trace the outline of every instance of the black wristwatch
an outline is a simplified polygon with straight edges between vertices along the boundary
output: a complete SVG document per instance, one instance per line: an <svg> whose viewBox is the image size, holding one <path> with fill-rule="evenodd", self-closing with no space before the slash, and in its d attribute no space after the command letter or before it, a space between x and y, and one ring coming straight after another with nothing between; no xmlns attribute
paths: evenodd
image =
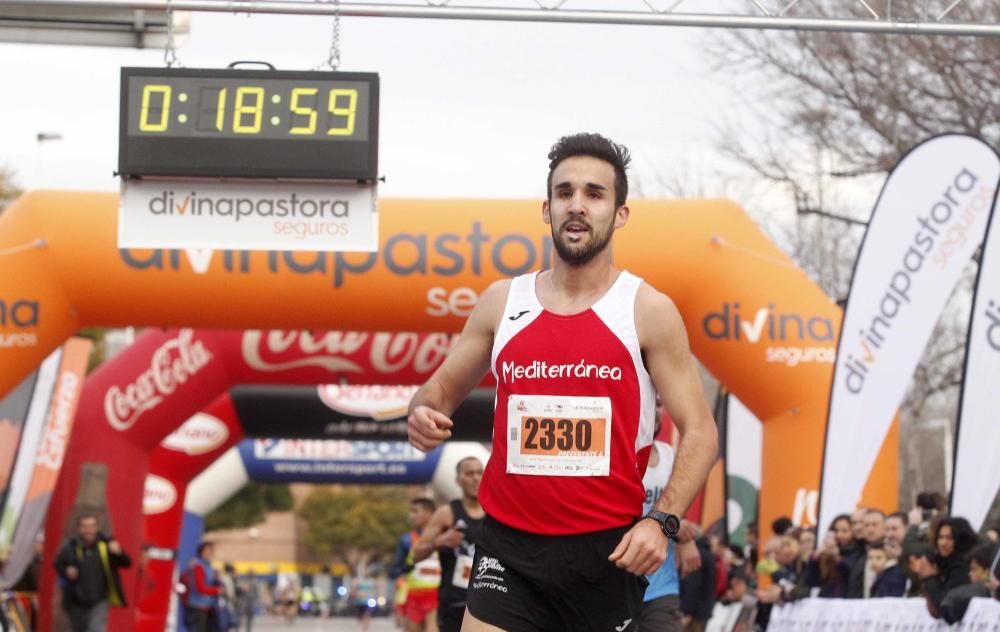
<svg viewBox="0 0 1000 632"><path fill-rule="evenodd" d="M652 510L643 517L643 519L650 519L656 521L660 526L665 535L670 539L676 536L680 527L680 520L676 515L654 510Z"/></svg>

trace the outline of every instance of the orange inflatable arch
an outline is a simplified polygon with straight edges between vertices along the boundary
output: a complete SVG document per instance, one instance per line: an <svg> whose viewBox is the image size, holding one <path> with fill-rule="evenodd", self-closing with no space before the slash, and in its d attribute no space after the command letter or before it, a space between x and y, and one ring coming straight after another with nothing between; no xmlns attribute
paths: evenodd
<svg viewBox="0 0 1000 632"><path fill-rule="evenodd" d="M116 246L118 195L82 192L35 192L24 195L0 217L0 397L9 391L64 340L85 325L458 332L479 295L492 281L541 268L552 255L551 238L536 201L387 199L380 202L381 247L374 253L119 250ZM807 493L818 488L829 387L842 311L731 202L721 200L635 201L628 225L616 233L613 263L637 274L675 301L686 323L693 353L723 384L765 422L760 517L764 526L781 514L808 522ZM871 506L896 508L898 433L892 432L883 449L862 501Z"/></svg>

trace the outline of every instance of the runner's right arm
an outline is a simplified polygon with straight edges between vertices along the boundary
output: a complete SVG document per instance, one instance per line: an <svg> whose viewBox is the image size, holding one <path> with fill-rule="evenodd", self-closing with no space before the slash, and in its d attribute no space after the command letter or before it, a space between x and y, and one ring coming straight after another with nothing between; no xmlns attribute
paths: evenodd
<svg viewBox="0 0 1000 632"><path fill-rule="evenodd" d="M450 504L445 504L438 507L427 525L422 532L420 537L413 545L412 551L414 562L419 562L431 556L438 547L435 540L450 529L454 523L454 517Z"/></svg>
<svg viewBox="0 0 1000 632"><path fill-rule="evenodd" d="M502 281L492 284L481 296L456 344L443 363L430 378L415 394L410 403L408 419L408 435L411 444L423 451L431 450L451 436L452 421L449 417L470 392L483 378L489 370L495 329L501 312L505 304L510 282Z"/></svg>

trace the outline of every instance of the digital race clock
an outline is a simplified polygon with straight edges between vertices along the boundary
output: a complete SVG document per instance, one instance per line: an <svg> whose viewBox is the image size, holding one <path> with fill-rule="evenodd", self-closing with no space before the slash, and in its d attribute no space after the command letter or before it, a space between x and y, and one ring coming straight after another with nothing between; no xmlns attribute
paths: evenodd
<svg viewBox="0 0 1000 632"><path fill-rule="evenodd" d="M377 178L379 79L376 73L224 69L150 68L122 68L118 172L124 176L295 178L373 181Z"/></svg>

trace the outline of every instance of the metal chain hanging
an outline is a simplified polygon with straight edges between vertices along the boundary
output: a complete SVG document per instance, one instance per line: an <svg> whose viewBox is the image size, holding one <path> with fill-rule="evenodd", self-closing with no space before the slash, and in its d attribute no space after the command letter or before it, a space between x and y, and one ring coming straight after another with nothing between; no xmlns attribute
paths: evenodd
<svg viewBox="0 0 1000 632"><path fill-rule="evenodd" d="M183 67L176 53L174 39L174 29L172 0L167 0L166 9L167 35L164 52L164 59L165 65L169 68L176 64L179 67Z"/></svg>
<svg viewBox="0 0 1000 632"><path fill-rule="evenodd" d="M335 71L339 68L341 59L340 42L341 19L340 6L340 0L333 0L334 8L334 17L332 29L331 44L325 64L329 69ZM313 69L318 70L324 66L322 64Z"/></svg>

